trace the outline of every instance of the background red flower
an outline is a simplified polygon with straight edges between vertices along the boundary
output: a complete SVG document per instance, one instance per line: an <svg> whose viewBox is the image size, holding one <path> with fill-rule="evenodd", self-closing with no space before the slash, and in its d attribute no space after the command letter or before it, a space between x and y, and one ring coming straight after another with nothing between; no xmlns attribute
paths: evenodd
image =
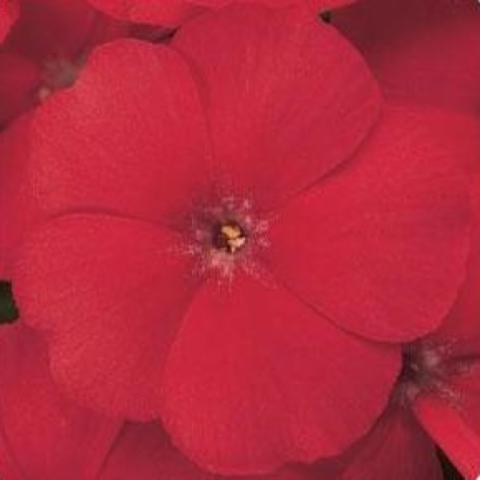
<svg viewBox="0 0 480 480"><path fill-rule="evenodd" d="M16 0L6 0L0 4L0 44L4 40L8 33L12 25L16 20L18 16L18 4Z"/></svg>

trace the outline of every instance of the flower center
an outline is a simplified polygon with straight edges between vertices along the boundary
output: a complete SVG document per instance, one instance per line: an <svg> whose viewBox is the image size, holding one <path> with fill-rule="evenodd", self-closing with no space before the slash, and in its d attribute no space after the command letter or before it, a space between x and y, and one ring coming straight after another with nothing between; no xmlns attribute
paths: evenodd
<svg viewBox="0 0 480 480"><path fill-rule="evenodd" d="M218 250L233 254L242 249L245 245L247 241L247 237L245 232L238 222L228 220L220 223L215 226L213 232L213 238L212 240L214 248Z"/></svg>
<svg viewBox="0 0 480 480"><path fill-rule="evenodd" d="M401 381L419 386L424 386L431 382L437 375L441 365L441 358L435 350L426 348L422 346L423 347L406 347L403 353L403 364L400 377Z"/></svg>
<svg viewBox="0 0 480 480"><path fill-rule="evenodd" d="M460 373L468 368L468 363L461 359L455 358L452 354L452 349L450 344L434 344L427 341L420 341L406 347L403 353L403 365L399 380L399 391L404 400L411 401L419 394L423 392L434 392L443 397L451 400L455 399L455 394L450 385L450 377Z"/></svg>
<svg viewBox="0 0 480 480"><path fill-rule="evenodd" d="M188 216L183 244L180 248L184 253L195 256L197 260L194 270L197 274L202 275L207 272L214 273L221 282L226 279L229 283L233 278L236 271L240 269L250 275L260 278L267 278L269 274L263 266L261 261L261 252L270 245L268 232L270 219L264 218L258 215L249 199L230 196L214 195L208 202L198 201Z"/></svg>
<svg viewBox="0 0 480 480"><path fill-rule="evenodd" d="M43 82L38 92L38 98L41 103L48 98L53 92L70 87L74 84L84 63L84 58L79 58L77 62L66 58L58 57L60 58L51 59L45 62L43 72Z"/></svg>

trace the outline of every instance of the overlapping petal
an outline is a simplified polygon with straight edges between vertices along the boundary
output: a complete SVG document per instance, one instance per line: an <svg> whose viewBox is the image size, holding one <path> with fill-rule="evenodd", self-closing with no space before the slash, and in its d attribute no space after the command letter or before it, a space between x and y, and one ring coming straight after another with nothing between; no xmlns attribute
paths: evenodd
<svg viewBox="0 0 480 480"><path fill-rule="evenodd" d="M270 11L252 7L243 10L239 7L190 24L176 40L175 45L185 56L194 55L193 66L198 74L208 112L214 144L214 153L221 175L243 193L254 194L262 206L284 198L308 184L346 158L363 138L376 118L379 101L375 83L356 54L330 28L321 26L296 10L279 12L273 20ZM36 174L43 202L48 203L48 209L68 208L89 202L91 206L126 211L134 215L153 215L151 198L158 190L163 192L162 204L172 204L164 198L181 182L186 184L208 175L208 169L199 174L198 165L205 164L206 149L200 108L193 83L186 68L171 50L121 41L97 51L78 84L69 92L55 98L38 114L38 158L52 158L48 171ZM228 44L228 55L209 56L208 44ZM49 183L60 183L63 189L47 190ZM245 62L251 48L261 52ZM287 161L296 168L284 174ZM322 45L323 56L318 56L317 45ZM128 178L129 187L121 187L121 182ZM233 36L229 24L239 29ZM232 71L231 65L239 67L240 71ZM208 31L208 42L201 38ZM144 81L136 81L140 73ZM259 35L267 30L270 35Z"/></svg>
<svg viewBox="0 0 480 480"><path fill-rule="evenodd" d="M480 302L479 298L480 286L480 244L480 179L478 172L480 164L477 157L476 168L476 174L473 179L472 192L474 223L471 234L470 254L467 263L467 275L455 303L448 316L443 323L442 328L435 333L435 342L449 345L449 353L451 357L468 357L472 355L480 356Z"/></svg>
<svg viewBox="0 0 480 480"><path fill-rule="evenodd" d="M318 457L336 454L366 432L385 405L399 366L399 349L372 344L342 332L282 288L239 273L228 291L208 283L196 296L185 317L169 356L165 374L164 396L164 421L178 446L204 468L225 474L249 474L267 472L289 460L310 462Z"/></svg>
<svg viewBox="0 0 480 480"><path fill-rule="evenodd" d="M95 12L84 0L71 0L67 2L60 0L20 0L21 12L19 19L11 33L5 46L9 50L39 61L61 55L69 57L78 53L83 46L85 39L95 26L96 18Z"/></svg>
<svg viewBox="0 0 480 480"><path fill-rule="evenodd" d="M253 0L88 0L92 5L99 9L116 18L136 22L160 25L177 26L211 9L219 9L233 3L253 3ZM261 0L257 2L273 8L280 8L295 4L302 4L311 8L313 14L320 11L324 11L353 3L354 0Z"/></svg>
<svg viewBox="0 0 480 480"><path fill-rule="evenodd" d="M121 414L137 419L157 417L163 367L172 341L198 280L192 273L192 257L180 252L181 243L174 234L146 223L99 215L68 215L49 222L29 239L15 273L15 291L24 321L48 332L52 372L57 380L63 384L77 400L94 406L111 414Z"/></svg>
<svg viewBox="0 0 480 480"><path fill-rule="evenodd" d="M372 345L343 333L281 288L269 288L247 277L237 281L232 290L210 285L196 297L182 320L198 280L193 273L191 257L180 252L181 243L159 228L134 221L91 215L69 215L50 222L31 237L15 274L16 293L25 321L49 332L51 364L55 377L79 400L112 413L122 413L134 418L164 417L170 430L192 458L207 467L225 473L259 473L269 471L289 460L312 460L318 456L335 453L365 432L384 406L398 369L399 349ZM333 415L342 404L342 418ZM339 356L337 349L340 344L344 353Z"/></svg>
<svg viewBox="0 0 480 480"><path fill-rule="evenodd" d="M369 0L358 2L351 7L334 12L333 23L362 51L388 97L401 98L413 102L478 113L480 109L480 91L478 87L480 80L480 4L474 0L409 0L401 1Z"/></svg>
<svg viewBox="0 0 480 480"><path fill-rule="evenodd" d="M427 395L419 397L414 404L414 409L417 419L430 436L447 454L466 480L477 480L480 473L480 461L478 454L480 447L480 394L479 367L476 373L465 382L462 389L458 389L458 379L454 392L459 393L467 393L465 402L463 397L444 398L438 395Z"/></svg>
<svg viewBox="0 0 480 480"><path fill-rule="evenodd" d="M377 86L360 57L332 28L318 21L300 8L274 11L257 7L235 6L220 12L196 19L178 33L171 44L190 61L201 86L202 98L209 118L215 159L225 182L230 182L242 195L246 192L254 197L261 208L266 209L284 200L324 175L338 164L348 159L372 127L377 118L380 102ZM222 49L212 49L211 45L222 45Z"/></svg>
<svg viewBox="0 0 480 480"><path fill-rule="evenodd" d="M93 59L92 72L74 93L51 101L38 115L31 130L31 113L14 124L0 136L0 210L1 214L0 235L0 278L10 278L9 263L14 249L19 245L25 232L29 230L40 220L67 210L86 210L120 211L126 215L159 217L162 210L170 205L166 200L166 189L183 188L182 192L191 192L199 177L207 173L198 166L206 157L201 111L196 102L196 92L189 73L180 58L176 64L175 53L167 52L172 68L164 72L165 66L147 44L133 42L125 44L108 46L113 50L111 64L98 51L98 61ZM153 55L152 66L144 72L145 78L150 78L151 68L157 73L151 76L150 89L158 89L156 101L149 96L147 82L143 82L144 91L137 97L130 96L140 54L136 55L136 47L141 51L144 46L147 51L143 53L147 64ZM6 86L5 93L16 106L28 97L23 95L23 84L14 74ZM18 66L20 56L0 55L7 67L12 60ZM142 110L142 105L151 111L149 131L143 121L150 116ZM30 74L33 84L38 81L36 68ZM107 71L101 82L98 77L99 68ZM16 69L4 71L3 80L10 74L20 71ZM13 87L19 94L18 98L7 93ZM168 178L167 172L178 177L177 183ZM25 72L34 64L25 59ZM172 84L177 88L176 101L171 91ZM156 201L160 190L164 196L161 202ZM112 127L112 113L118 122ZM126 99L125 105L119 102L118 98ZM183 75L186 86L178 79ZM30 93L29 81L24 88ZM32 147L36 155L29 156ZM130 138L130 149L125 142ZM120 59L115 55L121 50ZM125 79L123 86L118 79ZM98 113L101 104L103 114ZM33 147L30 141L33 131ZM147 208L144 200L150 200ZM142 148L145 162L141 159ZM175 135L179 142L173 142ZM138 134L134 135L136 125Z"/></svg>
<svg viewBox="0 0 480 480"><path fill-rule="evenodd" d="M95 477L101 467L106 454L121 425L121 421L110 418L104 418L90 411L77 406L65 398L52 381L48 368L48 360L44 343L38 335L20 323L12 327L3 326L0 332L0 361L2 373L0 377L0 471L1 477L10 480L38 479L42 478L82 480Z"/></svg>
<svg viewBox="0 0 480 480"><path fill-rule="evenodd" d="M19 246L24 236L40 218L38 207L31 194L31 190L26 183L26 171L29 163L30 147L29 140L30 136L31 114L26 114L13 123L8 129L0 134L0 279L11 279L11 268L14 256L14 252Z"/></svg>
<svg viewBox="0 0 480 480"><path fill-rule="evenodd" d="M157 480L162 477L171 480L232 480L239 477L223 477L201 470L192 463L172 446L171 442L160 426L154 423L148 424L126 424L106 461L99 480L139 480ZM317 476L307 468L297 467L291 467L270 475L242 477L242 480L318 480Z"/></svg>
<svg viewBox="0 0 480 480"><path fill-rule="evenodd" d="M426 340L440 361L437 368L440 375L436 388L430 388L417 397L413 403L413 410L419 422L432 438L445 452L467 480L476 480L480 472L480 461L478 454L480 447L480 340L479 291L480 265L478 259L479 221L480 206L478 202L480 189L476 183L474 189L475 204L477 217L473 232L471 253L469 258L467 277L454 306L440 329Z"/></svg>
<svg viewBox="0 0 480 480"><path fill-rule="evenodd" d="M175 27L187 20L199 14L204 10L200 4L184 0L118 0L88 0L93 6L116 18L135 22L152 24Z"/></svg>
<svg viewBox="0 0 480 480"><path fill-rule="evenodd" d="M442 480L443 476L433 443L417 423L409 410L399 405L391 405L379 420L370 433L363 438L344 454L336 459L318 464L317 469L320 480L383 480L387 479L398 480ZM328 474L324 473L327 468L331 470Z"/></svg>
<svg viewBox="0 0 480 480"><path fill-rule="evenodd" d="M335 459L317 463L316 470L322 480L353 480L359 478L368 480L397 479L443 479L438 459L435 454L435 446L439 446L467 480L476 480L480 471L478 452L480 448L480 349L478 341L480 326L480 317L471 317L469 309L457 308L465 303L468 293L472 293L467 282L467 290L460 295L457 305L439 330L412 345L414 355L404 356L405 364L387 410L372 431L344 453ZM478 302L478 290L475 297ZM467 305L473 305L473 300Z"/></svg>
<svg viewBox="0 0 480 480"><path fill-rule="evenodd" d="M72 89L58 94L39 110L33 127L32 148L35 152L30 171L30 180L35 186L39 204L46 213L84 210L114 212L155 221L189 207L204 180L209 179L208 152L204 118L190 71L178 54L169 49L134 40L119 40L96 49L78 82Z"/></svg>
<svg viewBox="0 0 480 480"><path fill-rule="evenodd" d="M42 75L41 71L37 65L29 59L19 54L11 53L7 51L0 52L0 100L1 104L0 113L0 128L3 128L20 113L25 112L32 107L35 102L35 95L41 83Z"/></svg>
<svg viewBox="0 0 480 480"><path fill-rule="evenodd" d="M18 19L0 52L0 127L6 125L9 121L38 103L38 91L42 83L42 67L60 57L70 58L80 53L84 45L86 37L95 26L95 11L82 0L74 0L70 2L64 2L57 0L22 0L17 6ZM1 2L11 9L12 2Z"/></svg>
<svg viewBox="0 0 480 480"><path fill-rule="evenodd" d="M465 275L465 263L469 245L470 210L464 166L478 153L477 123L463 116L454 117L435 111L395 107L386 110L378 127L353 161L291 203L272 225L272 245L264 254L273 271L291 288L320 312L342 327L367 337L389 341L411 340L438 327L454 300ZM458 141L468 130L470 141L465 143Z"/></svg>
<svg viewBox="0 0 480 480"><path fill-rule="evenodd" d="M129 28L128 24L118 22L101 14L94 9L84 0L63 1L59 0L22 0L19 5L21 13L0 51L0 128L21 113L40 103L53 90L69 86L74 80L91 49L96 45L117 37L127 35ZM10 1L1 3L7 7L14 4Z"/></svg>
<svg viewBox="0 0 480 480"><path fill-rule="evenodd" d="M310 0L314 4L316 11L329 11L349 5L356 2L358 0Z"/></svg>
<svg viewBox="0 0 480 480"><path fill-rule="evenodd" d="M0 43L3 41L9 32L12 25L16 20L18 16L19 12L18 0L6 0L0 4Z"/></svg>

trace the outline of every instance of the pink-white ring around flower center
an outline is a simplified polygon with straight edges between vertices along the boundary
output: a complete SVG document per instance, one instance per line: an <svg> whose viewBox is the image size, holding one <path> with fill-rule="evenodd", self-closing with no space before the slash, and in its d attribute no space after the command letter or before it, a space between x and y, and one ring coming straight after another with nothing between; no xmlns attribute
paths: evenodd
<svg viewBox="0 0 480 480"><path fill-rule="evenodd" d="M197 257L197 272L202 274L208 271L215 270L223 277L231 280L236 268L241 268L248 273L257 276L261 275L261 267L257 259L259 251L269 246L268 231L268 221L260 218L254 213L251 202L245 199L241 200L234 197L223 197L211 204L196 208L191 217L191 224L187 236L187 252Z"/></svg>

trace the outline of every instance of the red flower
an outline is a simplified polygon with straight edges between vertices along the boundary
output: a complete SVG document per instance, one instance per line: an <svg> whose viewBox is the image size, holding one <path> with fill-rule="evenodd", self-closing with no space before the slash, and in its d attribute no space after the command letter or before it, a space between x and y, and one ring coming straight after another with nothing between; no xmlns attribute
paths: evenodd
<svg viewBox="0 0 480 480"><path fill-rule="evenodd" d="M84 0L73 0L66 2L55 0L21 0L21 13L18 20L0 49L0 128L17 115L44 100L51 92L72 85L90 50L97 44L125 34L127 30L126 26L113 21L97 12Z"/></svg>
<svg viewBox="0 0 480 480"><path fill-rule="evenodd" d="M0 5L0 44L4 40L10 29L12 25L16 20L18 16L18 4L16 0L5 0Z"/></svg>
<svg viewBox="0 0 480 480"><path fill-rule="evenodd" d="M367 431L386 403L399 368L400 346L379 345L344 331L394 342L411 340L436 328L451 304L463 276L468 236L467 199L458 161L470 152L456 140L468 129L468 119L417 109L386 106L377 123L380 101L376 86L359 56L331 29L298 9L272 10L246 5L203 16L184 26L169 48L124 40L97 49L74 88L54 95L36 114L28 180L46 221L24 244L13 279L20 309L27 322L47 332L53 374L80 402L134 419L161 418L176 444L202 467L225 474L268 472L288 461L306 461L338 453Z"/></svg>
<svg viewBox="0 0 480 480"><path fill-rule="evenodd" d="M10 327L3 326L0 332L0 363L2 374L0 378L0 476L5 480L47 479L72 480L98 479L103 480L144 480L164 478L171 480L222 480L221 478L201 471L180 454L171 444L164 431L156 424L124 424L123 420L104 417L76 405L66 398L53 382L48 369L48 361L44 343L35 333L21 324ZM291 467L268 477L248 477L257 480L314 480L307 469Z"/></svg>
<svg viewBox="0 0 480 480"><path fill-rule="evenodd" d="M480 289L480 251L477 247L480 243L480 189L476 186L476 207L477 217L474 231L467 279L453 308L441 329L429 336L406 347L404 355L403 369L389 407L370 434L359 442L336 461L319 464L317 473L322 480L351 480L359 478L373 480L382 480L387 478L415 480L442 480L443 476L435 451L435 444L439 445L454 463L466 480L478 480L480 473L480 306L478 293Z"/></svg>
<svg viewBox="0 0 480 480"><path fill-rule="evenodd" d="M409 347L404 357L404 370L389 408L369 435L353 447L337 461L335 470L331 464L318 465L321 480L350 480L358 478L377 480L392 478L415 480L441 480L443 476L435 451L435 444L439 445L454 463L466 480L477 480L480 474L480 350L480 317L472 317L467 320L451 315L446 325L436 334ZM326 467L331 474L322 476ZM477 270L477 286L479 275Z"/></svg>
<svg viewBox="0 0 480 480"><path fill-rule="evenodd" d="M194 17L210 9L218 9L233 3L251 3L253 0L87 0L95 7L117 18L129 21L171 26L177 26ZM313 12L325 11L352 3L356 0L260 0L258 2L270 7L285 7L290 5L302 3L312 8Z"/></svg>
<svg viewBox="0 0 480 480"><path fill-rule="evenodd" d="M387 96L419 103L479 113L480 107L480 5L477 0L410 0L398 1L370 0L360 2L349 8L336 12L332 19L333 23L361 49Z"/></svg>

